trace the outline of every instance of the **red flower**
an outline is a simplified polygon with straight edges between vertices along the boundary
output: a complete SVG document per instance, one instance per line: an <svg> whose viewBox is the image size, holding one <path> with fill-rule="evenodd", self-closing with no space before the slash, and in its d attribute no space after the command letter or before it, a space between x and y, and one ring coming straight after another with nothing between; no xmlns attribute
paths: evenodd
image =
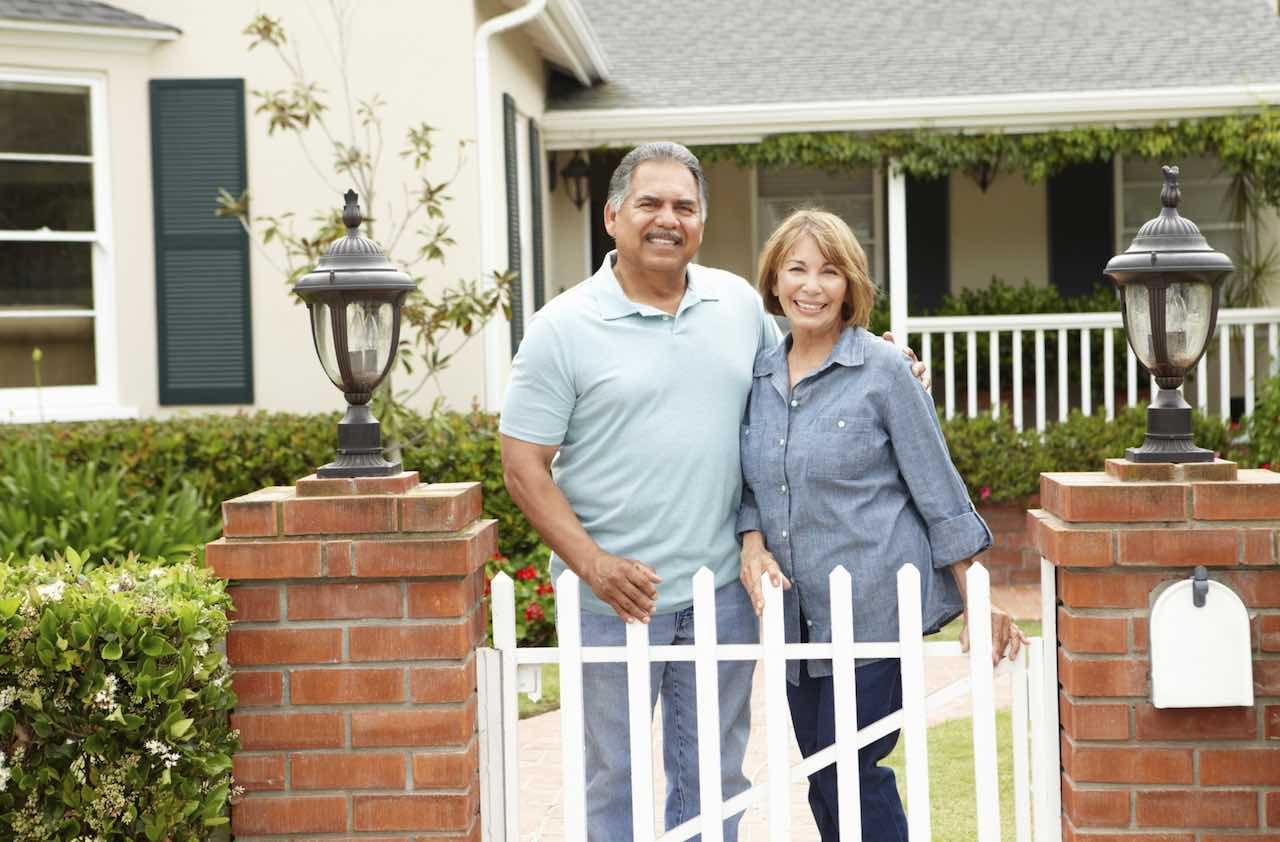
<svg viewBox="0 0 1280 842"><path fill-rule="evenodd" d="M987 500L991 495L991 488L988 486L982 486L979 490L979 495L981 500Z"/></svg>
<svg viewBox="0 0 1280 842"><path fill-rule="evenodd" d="M1263 469L1269 470L1272 468L1271 467L1270 463L1265 463L1261 465L1262 470Z"/></svg>
<svg viewBox="0 0 1280 842"><path fill-rule="evenodd" d="M491 592L491 586L492 578L487 576L486 577L484 591L484 596L489 596Z"/></svg>
<svg viewBox="0 0 1280 842"><path fill-rule="evenodd" d="M520 580L532 580L537 578L538 574L536 568L531 565L527 565L516 572L516 578Z"/></svg>
<svg viewBox="0 0 1280 842"><path fill-rule="evenodd" d="M535 602L528 605L525 610L525 617L527 621L540 620L545 619L545 614L540 604Z"/></svg>
<svg viewBox="0 0 1280 842"><path fill-rule="evenodd" d="M508 557L506 557L499 552L495 551L491 558L492 561L499 562L506 561Z"/></svg>
<svg viewBox="0 0 1280 842"><path fill-rule="evenodd" d="M548 595L554 593L554 588L549 582L539 583L536 589L537 595L542 596Z"/></svg>

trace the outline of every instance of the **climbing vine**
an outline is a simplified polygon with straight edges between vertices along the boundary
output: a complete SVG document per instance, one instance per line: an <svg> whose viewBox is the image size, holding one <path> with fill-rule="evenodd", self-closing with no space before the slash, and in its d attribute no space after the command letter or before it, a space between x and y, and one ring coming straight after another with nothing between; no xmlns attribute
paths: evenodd
<svg viewBox="0 0 1280 842"><path fill-rule="evenodd" d="M884 166L891 158L907 175L934 180L956 170L986 181L999 172L1021 172L1028 181L1039 182L1075 164L1107 161L1116 154L1174 160L1191 156L1212 156L1221 159L1226 173L1250 183L1257 201L1273 207L1280 206L1280 110L1267 109L1254 113L1185 120L1141 128L1085 126L1040 133L1019 134L995 132L963 133L924 129L867 133L839 132L790 133L768 136L758 143L700 147L696 152L703 161L733 161L742 166L797 167L835 171L871 166Z"/></svg>

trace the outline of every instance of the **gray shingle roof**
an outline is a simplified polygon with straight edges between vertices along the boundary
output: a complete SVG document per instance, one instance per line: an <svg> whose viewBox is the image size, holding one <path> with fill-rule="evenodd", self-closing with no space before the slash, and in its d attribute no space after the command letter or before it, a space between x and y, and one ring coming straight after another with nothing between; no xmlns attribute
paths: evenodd
<svg viewBox="0 0 1280 842"><path fill-rule="evenodd" d="M155 21L110 5L92 0L0 0L0 19L20 20L41 22L124 27L139 29L178 31L176 27Z"/></svg>
<svg viewBox="0 0 1280 842"><path fill-rule="evenodd" d="M600 0L579 0L608 57L612 80L588 89L558 91L550 106L556 109L705 106L1275 83L1280 83L1280 21L1273 0L874 0L688 0L664 4Z"/></svg>

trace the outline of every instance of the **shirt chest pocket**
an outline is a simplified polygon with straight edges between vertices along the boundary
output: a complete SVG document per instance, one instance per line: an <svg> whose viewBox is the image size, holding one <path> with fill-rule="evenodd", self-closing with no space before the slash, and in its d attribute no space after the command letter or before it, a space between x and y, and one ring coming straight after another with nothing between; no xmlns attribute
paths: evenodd
<svg viewBox="0 0 1280 842"><path fill-rule="evenodd" d="M878 460L884 456L884 450L887 446L887 435L875 419L850 416L821 416L806 431L806 476L817 479L852 479L862 475Z"/></svg>
<svg viewBox="0 0 1280 842"><path fill-rule="evenodd" d="M740 437L740 452L743 477L746 483L754 488L758 487L765 482L765 460L764 445L767 438L767 427L762 421L747 425L742 425Z"/></svg>

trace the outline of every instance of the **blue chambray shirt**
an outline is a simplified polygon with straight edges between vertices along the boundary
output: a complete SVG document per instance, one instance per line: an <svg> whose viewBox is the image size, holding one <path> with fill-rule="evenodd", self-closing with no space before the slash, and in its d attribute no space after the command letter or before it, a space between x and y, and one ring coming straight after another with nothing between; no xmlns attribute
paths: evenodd
<svg viewBox="0 0 1280 842"><path fill-rule="evenodd" d="M758 354L740 442L745 486L737 521L737 532L759 531L793 587L784 593L786 641L799 643L801 614L807 623L810 642L831 641L828 573L842 563L852 575L855 641L897 641L898 633L896 572L906 562L921 570L924 629L932 632L962 612L962 600L948 565L968 558L992 545L991 531L974 509L943 439L933 402L911 375L909 363L898 349L854 327L844 329L825 362L791 389L786 355L791 339ZM831 675L830 661L814 660L807 665L811 676ZM788 662L788 680L798 682L799 662Z"/></svg>

